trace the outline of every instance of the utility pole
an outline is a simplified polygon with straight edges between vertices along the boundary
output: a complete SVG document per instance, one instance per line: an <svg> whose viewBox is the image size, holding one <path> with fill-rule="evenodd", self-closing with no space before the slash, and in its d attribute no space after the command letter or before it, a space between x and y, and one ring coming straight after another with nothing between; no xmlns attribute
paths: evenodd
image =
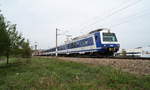
<svg viewBox="0 0 150 90"><path fill-rule="evenodd" d="M58 48L57 43L58 39L57 41L58 33L58 29L56 27L56 53L55 54L57 58L58 54L58 49L57 46Z"/></svg>
<svg viewBox="0 0 150 90"><path fill-rule="evenodd" d="M58 36L63 34L58 34L58 31L61 29L56 28L56 50L55 54L57 58L58 54ZM69 41L69 37L71 37L71 35L66 35Z"/></svg>

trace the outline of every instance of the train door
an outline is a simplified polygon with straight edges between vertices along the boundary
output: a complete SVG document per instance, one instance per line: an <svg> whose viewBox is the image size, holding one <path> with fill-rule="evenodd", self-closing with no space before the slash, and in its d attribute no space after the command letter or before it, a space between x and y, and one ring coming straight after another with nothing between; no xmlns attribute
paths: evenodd
<svg viewBox="0 0 150 90"><path fill-rule="evenodd" d="M100 32L96 32L94 36L95 36L96 47L100 47L101 45L101 43Z"/></svg>

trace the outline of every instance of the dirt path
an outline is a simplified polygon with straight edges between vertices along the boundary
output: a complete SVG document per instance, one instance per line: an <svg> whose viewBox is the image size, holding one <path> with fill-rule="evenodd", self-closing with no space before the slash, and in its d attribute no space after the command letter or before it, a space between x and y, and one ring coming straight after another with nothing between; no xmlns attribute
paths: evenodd
<svg viewBox="0 0 150 90"><path fill-rule="evenodd" d="M115 67L115 68L123 70L123 71L132 73L140 75L150 75L150 60L136 60L120 59L103 59L87 58L71 58L63 57L59 57L59 59L67 61L71 61L85 63L93 64L98 65L102 65Z"/></svg>

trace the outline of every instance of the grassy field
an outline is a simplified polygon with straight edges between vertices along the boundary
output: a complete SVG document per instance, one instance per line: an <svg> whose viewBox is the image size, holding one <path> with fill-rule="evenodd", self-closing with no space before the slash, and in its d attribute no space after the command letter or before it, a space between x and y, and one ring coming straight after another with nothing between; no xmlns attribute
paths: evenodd
<svg viewBox="0 0 150 90"><path fill-rule="evenodd" d="M133 75L128 73L122 72L111 67L101 66L97 66L88 64L84 64L72 62L68 62L55 59L55 58L51 59L33 58L32 58L31 62L27 63L26 60L20 59L13 59L11 60L11 64L7 65L2 61L0 63L0 90L150 90L150 76L141 76Z"/></svg>

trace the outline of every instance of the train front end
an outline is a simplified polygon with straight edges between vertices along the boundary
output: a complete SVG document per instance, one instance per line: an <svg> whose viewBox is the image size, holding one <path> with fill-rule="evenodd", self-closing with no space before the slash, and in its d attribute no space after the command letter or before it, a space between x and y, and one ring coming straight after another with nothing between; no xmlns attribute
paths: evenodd
<svg viewBox="0 0 150 90"><path fill-rule="evenodd" d="M103 30L99 30L98 32L95 32L95 36L96 48L98 49L99 53L102 53L108 55L106 54L111 55L112 55L119 50L120 46L119 42L118 41L115 33L112 32L111 33L109 29L101 29Z"/></svg>

